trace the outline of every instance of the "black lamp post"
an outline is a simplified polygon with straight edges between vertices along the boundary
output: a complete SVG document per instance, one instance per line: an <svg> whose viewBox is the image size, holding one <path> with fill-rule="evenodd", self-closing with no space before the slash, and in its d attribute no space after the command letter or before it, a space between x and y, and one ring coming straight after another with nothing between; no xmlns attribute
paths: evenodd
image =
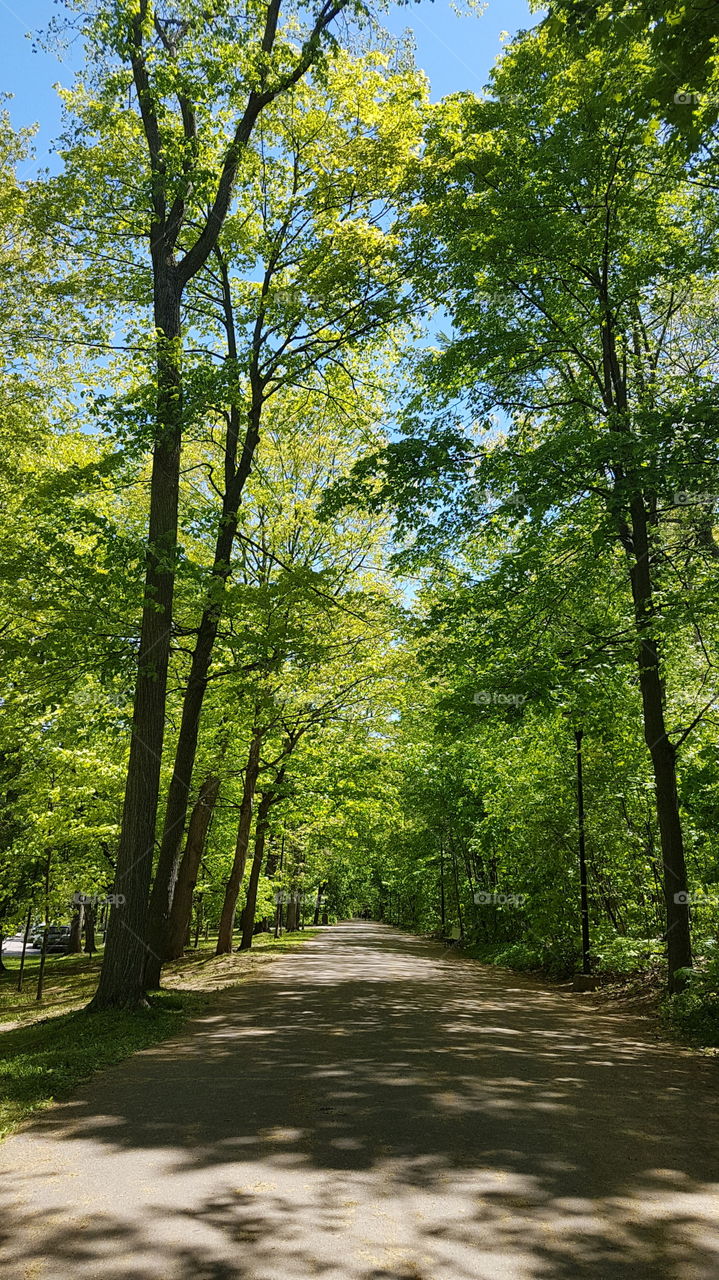
<svg viewBox="0 0 719 1280"><path fill-rule="evenodd" d="M585 820L583 778L583 761L582 752L583 730L577 727L574 731L576 747L577 789L577 802L579 837L580 894L581 898L582 954L582 971L585 975L590 973L590 944L585 834Z"/></svg>

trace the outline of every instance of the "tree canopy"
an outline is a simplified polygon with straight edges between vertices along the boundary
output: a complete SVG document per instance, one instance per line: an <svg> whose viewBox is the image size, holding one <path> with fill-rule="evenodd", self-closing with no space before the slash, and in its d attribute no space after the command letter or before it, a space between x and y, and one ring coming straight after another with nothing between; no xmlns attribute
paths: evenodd
<svg viewBox="0 0 719 1280"><path fill-rule="evenodd" d="M380 32L379 15L346 0L320 5L68 0L56 28L83 42L84 66L66 91L57 169L27 182L18 175L33 138L0 119L0 378L3 712L0 734L0 925L5 934L32 919L64 923L97 898L104 967L92 1008L138 1005L161 983L162 968L203 936L221 953L251 946L254 934L362 914L474 946L478 955L564 974L663 967L672 994L716 992L717 790L717 213L714 31L705 6L558 2L507 45L484 92L453 94L435 105L406 45Z"/></svg>

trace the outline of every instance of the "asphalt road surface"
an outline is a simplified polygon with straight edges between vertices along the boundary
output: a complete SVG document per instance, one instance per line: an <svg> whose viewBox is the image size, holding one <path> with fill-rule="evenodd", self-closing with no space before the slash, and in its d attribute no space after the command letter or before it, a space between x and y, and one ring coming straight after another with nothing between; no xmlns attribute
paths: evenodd
<svg viewBox="0 0 719 1280"><path fill-rule="evenodd" d="M355 921L326 930L297 953L269 964L175 1038L108 1071L0 1147L0 1275L7 1280L444 1280L714 1280L719 1276L719 1127L716 1062L654 1040L644 1019L594 1011L590 999L473 963L385 926Z"/></svg>
<svg viewBox="0 0 719 1280"><path fill-rule="evenodd" d="M3 938L2 949L2 954L5 958L9 956L18 957L22 954L23 934L22 933ZM26 952L26 958L37 958L41 953L41 949L32 947L28 945Z"/></svg>

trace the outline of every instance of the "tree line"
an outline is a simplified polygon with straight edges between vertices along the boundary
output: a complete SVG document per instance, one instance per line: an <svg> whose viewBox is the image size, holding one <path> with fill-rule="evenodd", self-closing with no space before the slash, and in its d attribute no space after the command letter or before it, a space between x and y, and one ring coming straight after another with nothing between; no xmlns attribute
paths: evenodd
<svg viewBox="0 0 719 1280"><path fill-rule="evenodd" d="M160 984L162 966L209 930L219 953L250 946L256 929L363 912L425 931L437 930L571 971L591 945L591 963L652 956L666 962L671 991L713 979L711 950L717 910L715 646L716 512L716 203L712 32L686 3L671 20L638 0L609 23L605 7L560 2L506 47L483 94L457 93L435 105L405 43L391 40L363 4L264 5L240 15L228 3L72 2L59 21L83 42L85 64L64 96L65 123L53 171L27 182L17 176L33 141L2 120L2 359L4 672L0 838L4 924L65 911L73 895L111 894L100 982L91 1007L135 1006ZM585 810L577 810L577 746L582 745Z"/></svg>

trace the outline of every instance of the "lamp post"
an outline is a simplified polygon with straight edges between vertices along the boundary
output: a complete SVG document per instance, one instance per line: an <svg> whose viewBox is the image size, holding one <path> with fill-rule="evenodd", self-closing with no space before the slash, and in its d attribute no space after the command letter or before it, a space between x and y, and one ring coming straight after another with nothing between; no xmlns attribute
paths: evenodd
<svg viewBox="0 0 719 1280"><path fill-rule="evenodd" d="M445 936L446 928L445 886L444 883L444 843L442 834L440 834L440 902L442 935Z"/></svg>
<svg viewBox="0 0 719 1280"><path fill-rule="evenodd" d="M590 972L590 946L586 856L584 795L583 786L583 759L582 752L583 732L582 728L575 728L574 732L576 748L577 798L579 840L578 844L580 873L581 918L582 938L582 972L587 976Z"/></svg>

